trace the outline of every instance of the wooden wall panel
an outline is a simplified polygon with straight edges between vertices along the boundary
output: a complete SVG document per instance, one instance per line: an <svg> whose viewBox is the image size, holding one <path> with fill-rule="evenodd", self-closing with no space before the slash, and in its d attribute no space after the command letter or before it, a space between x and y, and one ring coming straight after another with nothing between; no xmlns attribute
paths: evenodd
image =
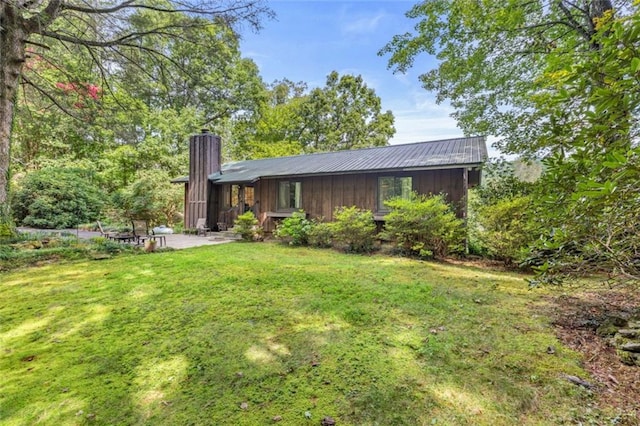
<svg viewBox="0 0 640 426"><path fill-rule="evenodd" d="M309 206L309 210L304 211L314 212L316 216L322 215L323 207L322 205L324 196L323 192L325 191L325 185L323 185L323 177L312 177L303 180L303 195L305 202L309 197L311 200L307 202ZM311 193L308 191L312 191Z"/></svg>
<svg viewBox="0 0 640 426"><path fill-rule="evenodd" d="M209 196L213 193L207 176L220 170L221 162L220 137L214 135L209 133L204 133L191 136L189 142L189 180L187 200L185 207L185 228L194 228L198 218L206 218L208 222L215 221L215 211L210 208L214 203L209 200Z"/></svg>
<svg viewBox="0 0 640 426"><path fill-rule="evenodd" d="M349 207L356 205L355 198L355 192L357 179L357 175L347 175L343 177L343 182L342 186L343 190L343 199L342 201L344 206Z"/></svg>
<svg viewBox="0 0 640 426"><path fill-rule="evenodd" d="M408 172L341 175L278 179L263 179L254 184L256 201L258 201L258 217L267 232L272 232L275 228L275 222L273 218L267 218L267 212L277 212L277 195L279 180L300 180L302 184L302 203L303 208L310 218L323 217L328 221L333 220L333 212L336 207L353 205L376 212L377 204L378 178L382 176L412 176L413 189L422 194L433 194L446 193L449 201L455 203L459 214L463 214L465 186L463 168L453 169Z"/></svg>
<svg viewBox="0 0 640 426"><path fill-rule="evenodd" d="M344 190L343 192L344 176L340 175L335 175L337 176L333 176L332 183L332 190L331 207L332 205L331 211L333 212L336 207L344 206L343 196Z"/></svg>
<svg viewBox="0 0 640 426"><path fill-rule="evenodd" d="M353 185L353 202L352 204L362 208L367 204L366 201L365 187L366 177L361 174L359 175L354 175L352 179Z"/></svg>
<svg viewBox="0 0 640 426"><path fill-rule="evenodd" d="M332 220L333 212L334 207L332 202L333 196L333 176L327 176L322 178L321 184L322 188L322 208L319 215L320 216L324 217L325 220L330 221Z"/></svg>
<svg viewBox="0 0 640 426"><path fill-rule="evenodd" d="M378 183L378 175L367 175L365 178L365 187L363 188L364 200L363 207L372 211L377 211Z"/></svg>

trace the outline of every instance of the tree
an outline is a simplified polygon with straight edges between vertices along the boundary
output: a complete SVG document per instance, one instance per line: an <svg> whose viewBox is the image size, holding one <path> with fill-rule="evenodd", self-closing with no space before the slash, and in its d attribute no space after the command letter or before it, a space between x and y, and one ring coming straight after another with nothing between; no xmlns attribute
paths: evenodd
<svg viewBox="0 0 640 426"><path fill-rule="evenodd" d="M578 62L586 55L600 48L600 42L594 38L598 32L598 22L615 11L616 16L627 16L633 13L628 0L541 1L509 2L495 0L479 2L463 0L427 0L416 5L407 13L408 17L421 20L416 26L416 34L408 33L396 36L379 53L390 54L389 65L397 72L403 72L412 66L416 57L424 53L436 56L439 62L437 67L421 75L420 79L425 89L436 92L438 103L448 99L455 109L454 116L466 134L491 134L500 137L497 146L507 153L535 155L550 147L557 147L554 129L546 125L553 119L541 108L540 98L551 90L546 70L550 62L558 61L569 66ZM599 82L591 80L596 87Z"/></svg>
<svg viewBox="0 0 640 426"><path fill-rule="evenodd" d="M287 79L275 81L266 88L262 103L254 114L245 114L234 119L234 138L233 154L234 159L252 159L294 155L302 153L302 147L299 141L300 130L304 125L301 114L301 109L306 98L307 84L302 82L295 83Z"/></svg>
<svg viewBox="0 0 640 426"><path fill-rule="evenodd" d="M147 220L153 225L165 224L172 226L182 210L183 192L181 188L176 185L170 183L170 177L166 172L158 171L142 172L139 178L120 193L116 193L117 205L123 210L124 216L133 219Z"/></svg>
<svg viewBox="0 0 640 426"><path fill-rule="evenodd" d="M51 168L37 171L30 174L25 177L19 190L14 193L14 201L16 218L24 225L40 228L71 228L97 219L104 204L103 197L91 173L84 170Z"/></svg>
<svg viewBox="0 0 640 426"><path fill-rule="evenodd" d="M640 21L637 2L600 0L541 2L473 2L432 0L417 5L408 15L425 18L418 26L419 34L397 36L380 53L392 53L391 63L398 71L408 68L417 54L424 52L436 54L440 61L439 67L421 76L425 88L437 91L439 100L451 99L459 122L466 132L490 133L503 137L498 146L509 152L542 157L546 167L534 198L537 217L546 222L547 228L528 261L539 269L537 282L554 283L592 273L606 273L613 280L640 283L640 244L636 230L640 225L636 213L640 204L638 177L638 120L640 109L639 77Z"/></svg>
<svg viewBox="0 0 640 426"><path fill-rule="evenodd" d="M545 74L549 87L547 93L537 95L538 108L550 118L545 125L556 146L544 160L547 171L542 176L542 192L537 195L539 210L550 229L535 247L529 261L537 267L538 275L531 283L560 283L566 280L595 273L605 273L611 281L632 283L637 286L640 281L640 219L637 214L640 204L640 147L638 143L638 120L640 116L640 95L638 91L640 64L638 53L640 49L640 15L636 4L628 16L616 16L612 12L595 21L595 33L590 41L593 47L572 64L563 63L562 57L550 56Z"/></svg>
<svg viewBox="0 0 640 426"><path fill-rule="evenodd" d="M598 22L599 31L593 41L599 46L572 66L561 67L558 61L549 65L549 81L562 87L544 98L551 120L549 126L558 134L557 138L572 149L564 152L558 150L544 160L547 172L543 174L541 187L549 189L537 196L545 213L544 220L552 230L536 246L529 261L536 266L539 273L533 283L558 283L569 278L579 277L597 272L606 274L611 281L632 283L637 286L640 281L640 216L640 145L638 145L640 108L640 95L637 90L640 79L640 15L636 5L635 12L626 17L616 18L612 16Z"/></svg>
<svg viewBox="0 0 640 426"><path fill-rule="evenodd" d="M391 111L381 112L381 101L373 89L367 87L361 76L344 75L340 76L334 71L328 75L325 87L312 90L302 106L301 115L304 125L299 134L299 140L305 152L316 152L344 150L386 145L395 132L393 115Z"/></svg>
<svg viewBox="0 0 640 426"><path fill-rule="evenodd" d="M339 75L334 71L327 78L326 86L307 92L306 83L295 83L288 80L276 81L269 87L267 99L255 114L240 117L235 120L235 138L238 142L234 149L234 158L259 158L317 152L335 151L386 145L395 132L393 125L394 119L392 112L381 112L381 101L373 89L367 87L361 76Z"/></svg>
<svg viewBox="0 0 640 426"><path fill-rule="evenodd" d="M134 60L129 54L134 50L156 58L166 58L163 52L146 45L142 40L151 36L168 40L187 38L190 33L188 29L208 26L211 21L200 19L165 23L160 21L139 31L132 21L136 11L144 10L157 12L165 16L180 13L184 15L221 18L229 26L246 23L257 29L263 16L270 16L271 12L262 4L261 0L179 1L167 0L163 1L131 0L115 2L111 1L55 0L35 1L14 0L0 2L0 106L0 204L6 206L8 190L9 151L15 102L19 84L29 85L41 96L48 98L59 107L65 108L64 104L57 101L56 94L43 76L26 73L25 63L28 58L35 55L55 67L58 63L56 57L47 53L52 46L61 45L76 52L84 58L89 58L96 69L105 76L118 68L115 62L108 60L114 56ZM68 84L83 85L85 81L69 81Z"/></svg>

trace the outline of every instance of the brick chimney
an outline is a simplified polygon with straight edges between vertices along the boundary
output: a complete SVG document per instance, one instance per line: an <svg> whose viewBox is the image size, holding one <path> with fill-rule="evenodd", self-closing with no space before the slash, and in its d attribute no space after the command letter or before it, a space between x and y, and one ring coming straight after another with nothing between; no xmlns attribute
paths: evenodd
<svg viewBox="0 0 640 426"><path fill-rule="evenodd" d="M185 209L185 228L195 228L198 218L206 218L209 227L215 226L218 212L215 209L216 200L213 199L213 192L208 179L209 175L221 171L221 137L212 134L206 129L202 129L201 133L190 137L189 144L189 175L188 192Z"/></svg>

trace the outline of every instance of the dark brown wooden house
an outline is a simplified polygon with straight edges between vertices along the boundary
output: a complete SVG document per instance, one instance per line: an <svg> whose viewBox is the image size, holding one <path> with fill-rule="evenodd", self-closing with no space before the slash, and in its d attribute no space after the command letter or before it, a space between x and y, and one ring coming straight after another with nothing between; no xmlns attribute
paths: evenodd
<svg viewBox="0 0 640 426"><path fill-rule="evenodd" d="M173 181L185 183L185 228L194 228L198 218L206 218L208 226L214 229L232 225L238 214L251 209L267 232L273 231L277 220L290 216L292 212L302 209L311 217L321 217L331 221L335 208L342 206L354 206L371 210L377 220L383 221L386 213L384 200L396 196L408 196L412 190L424 194L446 194L447 199L455 205L460 216L466 215L467 189L480 183L481 167L487 157L485 137L460 138L355 150L243 161L221 165L221 139L205 131L190 138L190 175Z"/></svg>

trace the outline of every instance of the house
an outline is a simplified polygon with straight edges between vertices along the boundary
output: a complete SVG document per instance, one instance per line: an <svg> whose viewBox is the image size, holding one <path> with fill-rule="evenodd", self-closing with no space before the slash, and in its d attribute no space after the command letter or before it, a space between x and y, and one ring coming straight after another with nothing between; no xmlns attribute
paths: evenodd
<svg viewBox="0 0 640 426"><path fill-rule="evenodd" d="M343 206L355 206L373 211L376 221L383 221L387 211L383 201L394 196L407 197L412 190L422 194L445 194L448 201L454 204L460 217L466 216L467 189L480 183L482 165L488 156L484 137L471 137L344 151L242 161L221 165L221 138L205 131L190 138L190 175L173 181L185 184L185 228L194 228L198 218L206 218L210 228L231 227L238 214L251 209L267 232L272 232L278 220L291 216L292 212L302 209L311 217L320 217L331 221L335 208Z"/></svg>

